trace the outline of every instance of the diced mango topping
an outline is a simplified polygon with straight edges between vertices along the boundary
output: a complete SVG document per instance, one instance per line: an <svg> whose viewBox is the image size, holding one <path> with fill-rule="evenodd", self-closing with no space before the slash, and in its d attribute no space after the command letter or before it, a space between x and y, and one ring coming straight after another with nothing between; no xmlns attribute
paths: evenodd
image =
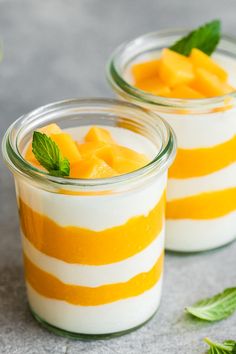
<svg viewBox="0 0 236 354"><path fill-rule="evenodd" d="M152 78L159 75L159 71L160 61L159 59L156 60L148 61L140 63L134 64L131 69L133 75L135 80L135 82L137 82L148 79L148 78Z"/></svg>
<svg viewBox="0 0 236 354"><path fill-rule="evenodd" d="M224 95L229 93L233 91L233 89L231 86L224 82L220 81L220 79L215 75L206 70L201 68L197 68L195 71L195 79L193 83L192 84L192 88L198 91L207 97L212 97Z"/></svg>
<svg viewBox="0 0 236 354"><path fill-rule="evenodd" d="M112 143L114 142L109 131L103 128L94 126L90 129L85 137L85 141L87 142L96 141L108 143Z"/></svg>
<svg viewBox="0 0 236 354"><path fill-rule="evenodd" d="M140 81L136 82L136 87L142 90L156 95L165 96L169 95L171 91L169 87L161 81L159 77L152 77L154 78L150 78Z"/></svg>
<svg viewBox="0 0 236 354"><path fill-rule="evenodd" d="M53 134L51 135L51 139L57 144L63 156L69 159L71 165L81 160L81 156L76 144L70 135L66 133L61 133L59 134Z"/></svg>
<svg viewBox="0 0 236 354"><path fill-rule="evenodd" d="M116 144L108 129L94 126L90 128L84 139L86 142L75 142L70 134L64 132L59 128L54 130L50 128L48 131L46 126L43 131L50 136L53 141L57 144L63 157L66 157L70 162L70 178L89 178L93 179L98 178L107 178L134 171L148 164L149 160L145 155L123 146ZM42 168L32 152L32 144L30 144L25 155L26 160L37 165L37 167ZM26 157L30 155L31 161ZM31 153L29 152L31 148Z"/></svg>
<svg viewBox="0 0 236 354"><path fill-rule="evenodd" d="M199 99L225 95L236 90L227 83L228 75L224 69L210 57L199 49L193 48L189 57L184 56L169 49L164 48L159 59L134 64L131 69L134 80L134 86L153 95L162 96L173 98L190 99Z"/></svg>
<svg viewBox="0 0 236 354"><path fill-rule="evenodd" d="M136 152L126 147L116 145L113 149L113 157L111 163L111 167L115 170L120 174L121 174L133 171L138 169L142 167L148 163L149 162L146 156L142 154Z"/></svg>
<svg viewBox="0 0 236 354"><path fill-rule="evenodd" d="M82 144L78 144L78 147L80 152L83 159L89 158L94 155L95 155L103 160L107 163L110 164L111 161L113 157L113 153L111 148L111 144L106 143L102 142L92 141L91 142L87 142Z"/></svg>
<svg viewBox="0 0 236 354"><path fill-rule="evenodd" d="M182 84L186 84L192 81L194 78L193 66L189 59L167 48L163 50L161 59L160 60L160 65L159 76L161 80L165 83L171 88Z"/></svg>
<svg viewBox="0 0 236 354"><path fill-rule="evenodd" d="M186 85L181 85L176 87L170 92L169 97L175 98L190 99L200 99L205 97L204 95L190 87Z"/></svg>
<svg viewBox="0 0 236 354"><path fill-rule="evenodd" d="M196 48L193 48L190 55L190 59L193 64L195 68L202 68L213 74L215 74L221 81L226 82L228 78L228 75L226 71L222 68L209 56L200 50Z"/></svg>
<svg viewBox="0 0 236 354"><path fill-rule="evenodd" d="M112 177L117 175L117 172L110 167L106 162L101 159L100 159L94 155L87 159L84 159L78 162L72 166L70 173L70 177L77 178L88 178L92 179L99 178L105 178Z"/></svg>

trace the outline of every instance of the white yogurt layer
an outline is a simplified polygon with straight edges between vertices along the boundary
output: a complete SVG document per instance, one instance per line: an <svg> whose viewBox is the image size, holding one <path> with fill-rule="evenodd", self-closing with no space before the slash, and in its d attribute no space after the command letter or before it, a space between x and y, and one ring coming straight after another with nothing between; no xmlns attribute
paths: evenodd
<svg viewBox="0 0 236 354"><path fill-rule="evenodd" d="M122 225L128 221L131 217L142 215L147 215L156 205L160 199L166 186L167 180L166 174L158 177L149 184L146 184L137 189L117 194L113 194L90 196L81 196L50 193L23 181L18 182L17 189L17 194L26 204L39 213L47 216L62 226L76 226L96 231L99 231L116 226Z"/></svg>
<svg viewBox="0 0 236 354"><path fill-rule="evenodd" d="M39 294L27 283L27 290L30 307L41 319L61 329L77 333L88 334L105 334L128 330L141 324L148 320L155 312L159 305L161 296L162 280L161 278L155 286L141 295L118 301L104 305L94 306L77 306L58 300L49 299Z"/></svg>
<svg viewBox="0 0 236 354"><path fill-rule="evenodd" d="M212 147L219 144L226 142L234 137L236 133L236 108L234 108L229 110L221 112L198 115L181 115L167 114L165 113L161 115L172 127L177 137L178 148L186 149L190 149Z"/></svg>
<svg viewBox="0 0 236 354"><path fill-rule="evenodd" d="M222 246L232 241L236 238L236 211L220 218L205 220L166 220L166 232L167 236L165 245L167 250L171 250L183 252L192 252L199 251L208 250Z"/></svg>
<svg viewBox="0 0 236 354"><path fill-rule="evenodd" d="M200 194L206 192L210 192L222 190L235 187L236 185L236 163L230 165L225 168L218 171L205 176L193 178L181 179L168 178L167 201L169 201L187 197Z"/></svg>

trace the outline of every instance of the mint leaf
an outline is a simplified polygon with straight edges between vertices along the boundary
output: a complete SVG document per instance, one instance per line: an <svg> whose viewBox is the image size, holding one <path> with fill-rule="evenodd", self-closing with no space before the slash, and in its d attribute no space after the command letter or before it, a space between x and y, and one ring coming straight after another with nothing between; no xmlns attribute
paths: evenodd
<svg viewBox="0 0 236 354"><path fill-rule="evenodd" d="M218 20L214 20L210 22L189 33L188 35L182 38L170 47L170 49L183 55L188 56L193 48L197 48L199 49L208 55L211 55L214 51L216 47L219 42L221 35L221 22Z"/></svg>
<svg viewBox="0 0 236 354"><path fill-rule="evenodd" d="M70 170L70 164L68 159L63 157L57 144L49 137L45 134L34 130L33 137L32 146L32 150L35 156L38 161L51 175L60 177L69 176Z"/></svg>
<svg viewBox="0 0 236 354"><path fill-rule="evenodd" d="M218 321L226 318L232 314L236 309L236 287L234 288L226 288L223 292L216 295L210 298L199 301L193 305L186 308L187 312L196 317L204 320L213 322L214 321Z"/></svg>
<svg viewBox="0 0 236 354"><path fill-rule="evenodd" d="M227 340L222 343L212 342L209 338L205 338L204 340L210 347L209 351L208 349L208 354L229 354L231 353L236 354L236 341L232 340Z"/></svg>

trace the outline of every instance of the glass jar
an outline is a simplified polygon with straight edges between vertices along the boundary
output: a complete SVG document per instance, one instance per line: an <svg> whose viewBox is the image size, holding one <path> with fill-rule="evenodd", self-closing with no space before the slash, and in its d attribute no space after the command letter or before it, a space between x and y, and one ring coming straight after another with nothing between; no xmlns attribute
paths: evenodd
<svg viewBox="0 0 236 354"><path fill-rule="evenodd" d="M119 47L111 57L108 68L108 79L113 89L118 96L130 102L135 103L153 112L157 113L171 125L177 137L178 148L176 159L169 171L167 194L167 217L166 248L173 251L192 252L213 249L231 242L236 236L236 97L236 92L223 96L201 99L178 99L162 97L150 94L134 87L132 81L130 67L135 63L156 58L160 55L162 49L168 47L188 32L183 30L175 30L152 33L140 37ZM230 83L236 88L236 40L224 35L213 55L224 68L229 71Z"/></svg>
<svg viewBox="0 0 236 354"><path fill-rule="evenodd" d="M71 337L105 337L124 333L138 327L152 317L159 306L163 274L164 226L165 194L167 178L167 170L175 155L175 139L171 129L162 119L134 105L113 100L104 100L68 100L41 107L20 118L10 126L3 140L3 156L15 178L16 192L20 218L26 282L29 303L33 316L46 327L56 333ZM71 133L76 140L77 132L73 130L95 125L104 126L108 129L120 129L120 135L128 134L131 139L138 136L141 142L142 148L147 144L152 147L152 161L142 168L130 173L110 178L98 179L78 179L53 177L29 164L22 155L31 139L33 131L51 123L58 123L61 128Z"/></svg>

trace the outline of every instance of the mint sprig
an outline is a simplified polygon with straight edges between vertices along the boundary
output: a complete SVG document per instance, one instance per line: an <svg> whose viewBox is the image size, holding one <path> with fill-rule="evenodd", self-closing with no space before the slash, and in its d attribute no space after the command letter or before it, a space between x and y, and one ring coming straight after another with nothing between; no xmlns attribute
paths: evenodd
<svg viewBox="0 0 236 354"><path fill-rule="evenodd" d="M214 51L216 47L219 42L221 35L221 22L218 20L214 20L210 22L189 33L188 35L182 38L172 45L170 49L183 55L188 56L193 48L197 48L199 49L208 55L211 55Z"/></svg>
<svg viewBox="0 0 236 354"><path fill-rule="evenodd" d="M210 347L209 351L208 349L208 354L232 354L230 353L236 354L236 341L232 340L227 340L222 343L219 343L211 341L209 338L205 338L204 340Z"/></svg>
<svg viewBox="0 0 236 354"><path fill-rule="evenodd" d="M50 174L54 176L61 177L69 176L70 170L70 165L69 160L65 157L63 157L57 144L49 137L45 134L34 130L33 136L32 147L32 151L38 161Z"/></svg>
<svg viewBox="0 0 236 354"><path fill-rule="evenodd" d="M216 295L210 298L199 301L193 305L186 308L186 311L195 317L204 320L212 322L221 320L226 318L232 314L236 309L236 287L232 288L226 288L223 292Z"/></svg>

